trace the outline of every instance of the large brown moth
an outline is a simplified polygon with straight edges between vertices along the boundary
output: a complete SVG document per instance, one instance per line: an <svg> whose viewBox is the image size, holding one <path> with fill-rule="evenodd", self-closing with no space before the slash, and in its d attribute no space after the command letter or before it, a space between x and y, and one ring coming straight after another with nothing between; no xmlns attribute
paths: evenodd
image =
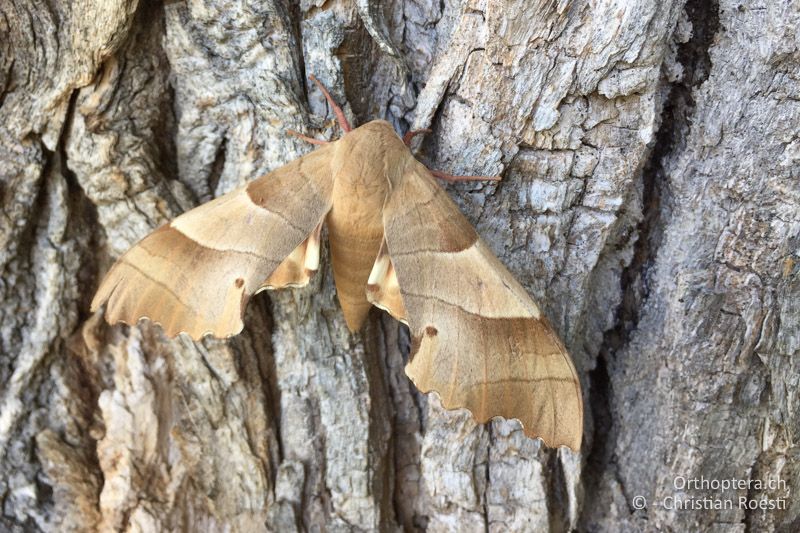
<svg viewBox="0 0 800 533"><path fill-rule="evenodd" d="M351 332L359 330L373 304L409 326L412 340L411 357L405 371L421 392L437 391L446 409L467 408L481 424L496 416L520 419L527 435L542 438L548 446L566 445L577 451L581 446L583 408L579 380L567 351L535 303L481 239L433 177L458 178L429 170L414 158L407 145L415 131L400 139L388 122L376 120L352 130L343 114L320 84L345 133L332 143L303 138L324 146L225 195L189 211L146 236L119 259L108 272L92 302L92 311L106 305L107 322L134 324L144 316L160 324L169 337L184 332L196 340L207 334L224 338L242 331L244 310L250 297L261 290L305 286L319 266L321 227L327 225L334 280L345 320Z"/></svg>

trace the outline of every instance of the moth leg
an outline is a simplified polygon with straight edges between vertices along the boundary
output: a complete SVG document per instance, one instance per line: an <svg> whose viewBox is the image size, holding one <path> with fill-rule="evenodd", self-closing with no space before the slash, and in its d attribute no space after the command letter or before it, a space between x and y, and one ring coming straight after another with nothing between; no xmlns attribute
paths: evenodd
<svg viewBox="0 0 800 533"><path fill-rule="evenodd" d="M501 176L458 176L436 170L429 169L432 175L436 177L449 182L468 181L501 181ZM411 130L405 133L403 137L403 141L405 145L410 147L413 138L420 134L433 132L429 129L421 129L419 130Z"/></svg>
<svg viewBox="0 0 800 533"><path fill-rule="evenodd" d="M406 133L403 137L403 141L406 146L410 146L410 144L414 137L420 134L426 133L430 133L433 131L429 129L422 129L418 130L411 130Z"/></svg>
<svg viewBox="0 0 800 533"><path fill-rule="evenodd" d="M352 128L343 111L334 100L323 84L317 80L317 78L313 75L309 75L309 79L316 84L325 97L334 112L340 127L345 133L350 132Z"/></svg>
<svg viewBox="0 0 800 533"><path fill-rule="evenodd" d="M317 145L324 145L329 143L330 141L316 139L302 134L296 131L287 128L286 132L287 134L295 136L309 143Z"/></svg>
<svg viewBox="0 0 800 533"><path fill-rule="evenodd" d="M438 178L452 183L462 181L500 181L502 176L460 176L454 175L441 171L429 169L432 175Z"/></svg>

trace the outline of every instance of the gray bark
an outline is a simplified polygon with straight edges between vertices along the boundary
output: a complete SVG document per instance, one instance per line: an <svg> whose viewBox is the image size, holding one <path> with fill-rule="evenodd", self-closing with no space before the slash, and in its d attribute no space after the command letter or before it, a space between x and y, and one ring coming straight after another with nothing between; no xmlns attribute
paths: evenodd
<svg viewBox="0 0 800 533"><path fill-rule="evenodd" d="M498 531L628 530L795 531L800 521L797 398L800 375L800 37L800 2L781 0L752 4L722 1L538 2L329 1L275 2L90 0L69 3L0 0L0 530L254 531L359 530ZM351 336L344 325L327 265L307 289L260 295L249 305L244 333L230 341L166 339L155 326L108 326L87 308L100 277L127 247L168 219L312 149L284 131L293 128L325 138L335 134L324 98L306 79L311 72L324 82L356 123L384 117L401 130L432 127L433 133L414 143L421 161L454 174L503 174L503 182L449 185L449 192L488 243L539 303L567 344L582 377L587 415L582 453L548 449L524 436L515 420L476 425L467 412L443 410L436 396L420 395L402 372L409 345L407 329L376 309L363 332ZM761 489L679 488L680 479L778 479L784 483ZM733 509L670 510L667 498L733 499ZM739 496L756 501L785 498L786 509L742 509Z"/></svg>

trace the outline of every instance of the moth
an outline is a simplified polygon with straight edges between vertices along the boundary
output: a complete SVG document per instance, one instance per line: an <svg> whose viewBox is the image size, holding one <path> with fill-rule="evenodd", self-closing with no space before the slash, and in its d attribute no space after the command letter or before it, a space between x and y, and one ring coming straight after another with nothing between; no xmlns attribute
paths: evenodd
<svg viewBox="0 0 800 533"><path fill-rule="evenodd" d="M409 326L412 346L406 373L421 392L437 391L446 409L467 408L480 424L496 416L521 420L526 435L543 439L546 445L580 449L583 423L583 406L579 380L567 350L536 304L481 239L433 177L459 178L427 169L407 148L414 131L401 140L389 123L378 119L353 129L323 86L317 82L337 117L344 135L330 143L295 134L322 147L229 193L189 211L148 235L118 259L101 283L91 305L94 311L104 306L107 322L134 324L143 316L161 325L169 337L183 332L197 340L207 333L219 338L235 335L243 329L243 313L250 297L261 290L305 286L319 267L321 230L326 224L335 285L346 324L353 333L361 328L373 304Z"/></svg>

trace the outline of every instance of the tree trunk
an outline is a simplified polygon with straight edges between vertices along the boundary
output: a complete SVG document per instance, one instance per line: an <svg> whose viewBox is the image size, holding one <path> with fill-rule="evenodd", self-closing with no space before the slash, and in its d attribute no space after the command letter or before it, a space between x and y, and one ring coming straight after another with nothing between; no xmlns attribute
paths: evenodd
<svg viewBox="0 0 800 533"><path fill-rule="evenodd" d="M502 531L626 530L782 531L800 528L800 487L798 385L800 378L800 38L800 2L775 0L758 5L727 1L532 2L342 1L261 2L96 0L66 2L0 1L0 504L0 530L260 531L357 530ZM503 182L456 184L447 189L484 238L542 307L567 344L582 378L587 417L582 453L551 450L524 436L516 420L476 425L465 411L444 411L435 395L420 395L403 373L410 345L406 328L376 309L361 334L348 334L326 265L308 288L256 296L247 311L245 333L228 341L167 339L150 324L109 326L88 308L99 279L121 253L160 223L312 149L285 129L326 137L336 135L323 97L306 79L312 73L325 83L356 124L384 117L400 131L429 127L434 131L415 143L421 161L454 174L503 174ZM733 502L727 509L678 508L679 502L706 502ZM750 509L749 502L774 502L778 509ZM711 482L736 478L749 485L719 486Z"/></svg>

